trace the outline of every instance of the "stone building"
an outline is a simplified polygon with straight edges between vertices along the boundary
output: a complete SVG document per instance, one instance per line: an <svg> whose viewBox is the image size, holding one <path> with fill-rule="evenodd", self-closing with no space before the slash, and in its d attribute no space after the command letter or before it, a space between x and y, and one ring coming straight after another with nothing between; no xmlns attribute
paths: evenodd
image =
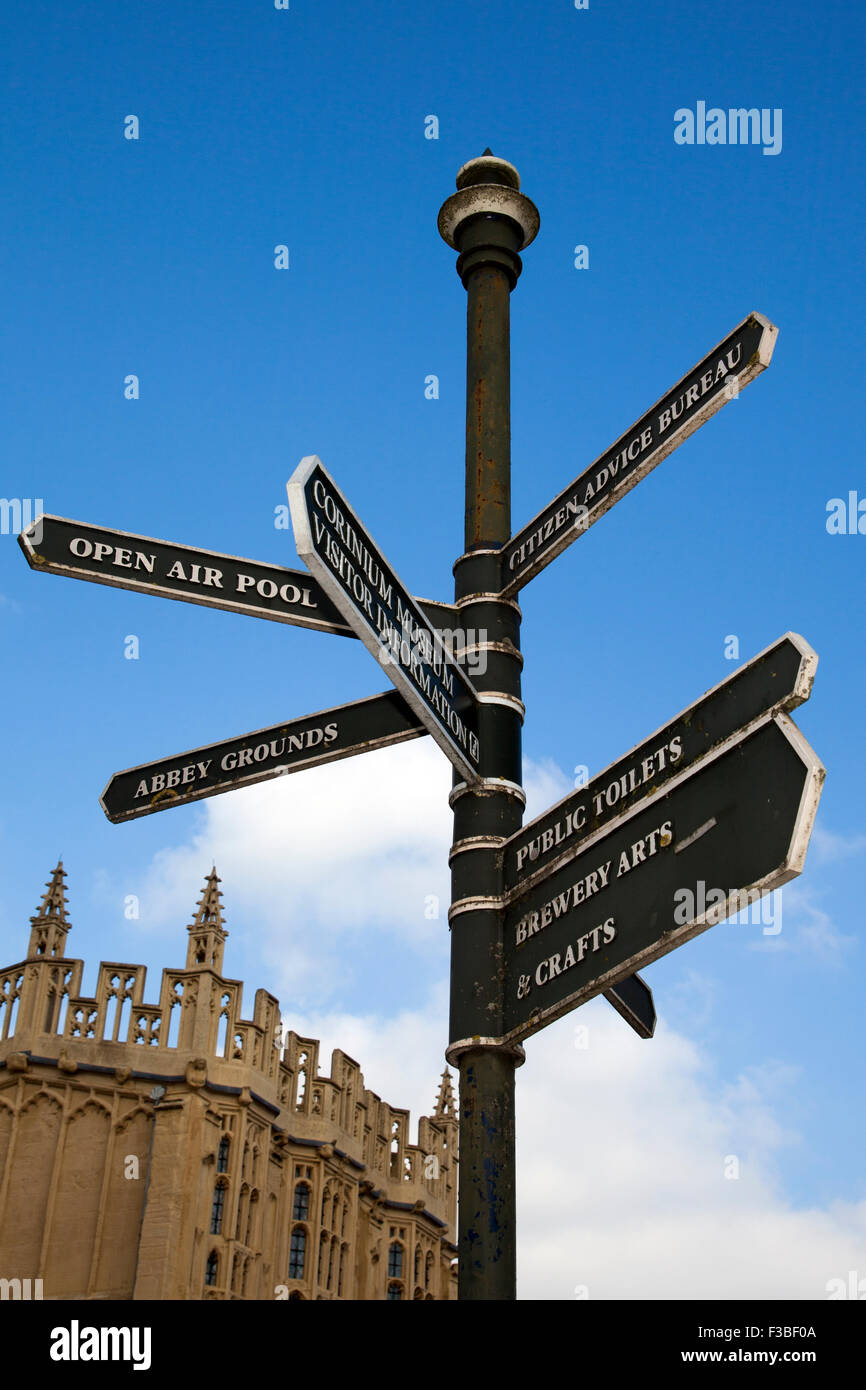
<svg viewBox="0 0 866 1390"><path fill-rule="evenodd" d="M456 1297L456 1113L448 1072L444 1073L432 1116L420 1118L417 1144L410 1143L408 1111L390 1105L366 1088L357 1062L335 1049L329 1077L319 1073L318 1042L282 1029L278 999L259 988L251 1019L242 1018L242 983L222 976L225 931L216 871L210 873L190 927L185 968L163 970L158 1004L145 1003L145 966L101 962L94 998L81 995L83 962L65 955L68 921L62 862L55 870L31 926L27 958L0 971L0 1281L38 1280L44 1299L447 1299Z"/></svg>

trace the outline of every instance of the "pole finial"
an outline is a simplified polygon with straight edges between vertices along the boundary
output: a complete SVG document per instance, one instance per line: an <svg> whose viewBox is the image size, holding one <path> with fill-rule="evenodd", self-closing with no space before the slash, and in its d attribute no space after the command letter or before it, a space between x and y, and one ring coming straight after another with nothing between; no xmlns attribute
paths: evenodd
<svg viewBox="0 0 866 1390"><path fill-rule="evenodd" d="M465 163L458 172L456 179L457 190L484 184L493 184L519 191L520 179L517 169L509 162L493 155L489 147L480 156Z"/></svg>

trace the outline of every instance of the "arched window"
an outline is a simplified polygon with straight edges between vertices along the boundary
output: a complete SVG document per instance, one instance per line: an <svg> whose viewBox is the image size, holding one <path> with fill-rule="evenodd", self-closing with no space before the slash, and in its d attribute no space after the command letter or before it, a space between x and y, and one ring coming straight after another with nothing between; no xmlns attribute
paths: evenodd
<svg viewBox="0 0 866 1390"><path fill-rule="evenodd" d="M414 1261L414 1282L417 1284L420 1278L420 1272L422 1253L420 1245L416 1245Z"/></svg>
<svg viewBox="0 0 866 1390"><path fill-rule="evenodd" d="M295 1187L292 1216L292 1221L304 1221L308 1219L309 1210L310 1188L306 1182L298 1182Z"/></svg>
<svg viewBox="0 0 866 1390"><path fill-rule="evenodd" d="M297 1227L292 1231L288 1275L289 1279L303 1279L304 1275L306 1248L306 1230L302 1227Z"/></svg>
<svg viewBox="0 0 866 1390"><path fill-rule="evenodd" d="M221 1230L226 1189L224 1183L218 1182L215 1187L212 1206L210 1230L211 1234L220 1234Z"/></svg>
<svg viewBox="0 0 866 1390"><path fill-rule="evenodd" d="M344 1243L341 1248L340 1255L339 1273L338 1282L338 1290L337 1288L338 1297L342 1297L343 1291L343 1286L345 1267L347 1262L348 1252L348 1245Z"/></svg>
<svg viewBox="0 0 866 1390"><path fill-rule="evenodd" d="M318 1264L317 1275L317 1281L320 1286L323 1282L324 1264L327 1255L328 1243L328 1233L323 1229L320 1234L320 1240Z"/></svg>
<svg viewBox="0 0 866 1390"><path fill-rule="evenodd" d="M403 1293L402 1284L393 1282L388 1284L387 1295L387 1301L400 1301L403 1297Z"/></svg>
<svg viewBox="0 0 866 1390"><path fill-rule="evenodd" d="M254 1189L251 1194L250 1198L244 1243L247 1247L251 1247L254 1222L259 1195L258 1191Z"/></svg>
<svg viewBox="0 0 866 1390"><path fill-rule="evenodd" d="M402 1278L403 1272L403 1263L404 1255L403 1246L397 1241L393 1241L389 1247L388 1272L388 1279L398 1279Z"/></svg>
<svg viewBox="0 0 866 1390"><path fill-rule="evenodd" d="M219 1147L217 1161L217 1173L223 1173L227 1172L228 1166L228 1159L230 1142L228 1136L223 1136L220 1142Z"/></svg>
<svg viewBox="0 0 866 1390"><path fill-rule="evenodd" d="M327 1280L327 1289L331 1290L333 1286L335 1259L339 1254L339 1248L337 1238L333 1236L330 1245Z"/></svg>
<svg viewBox="0 0 866 1390"><path fill-rule="evenodd" d="M425 1277L424 1282L425 1290L429 1290L434 1266L434 1256L432 1251L428 1251L425 1264Z"/></svg>
<svg viewBox="0 0 866 1390"><path fill-rule="evenodd" d="M246 1211L249 1200L249 1186L245 1181L241 1187L238 1202L236 1219L235 1236L235 1240L241 1240Z"/></svg>
<svg viewBox="0 0 866 1390"><path fill-rule="evenodd" d="M213 1286L216 1284L219 1267L219 1255L215 1249L209 1255L206 1263L205 1278L205 1286Z"/></svg>

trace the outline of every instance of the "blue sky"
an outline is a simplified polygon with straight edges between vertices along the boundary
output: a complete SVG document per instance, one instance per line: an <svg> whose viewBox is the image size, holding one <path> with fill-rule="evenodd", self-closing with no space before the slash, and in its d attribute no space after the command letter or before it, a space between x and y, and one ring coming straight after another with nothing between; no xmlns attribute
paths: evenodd
<svg viewBox="0 0 866 1390"><path fill-rule="evenodd" d="M754 1201L791 1222L851 1203L833 1259L864 1261L861 890L866 839L862 736L864 535L828 536L827 501L866 489L859 422L862 282L855 269L863 233L863 23L850 5L734 3L721 12L680 4L404 4L239 3L58 6L37 1L2 19L4 440L0 492L67 517L298 567L291 535L273 522L299 458L317 452L413 592L447 600L462 539L465 295L435 221L459 166L487 146L515 163L542 219L512 300L513 523L517 530L753 309L780 326L772 366L523 591L525 751L533 814L567 790L576 763L598 770L731 672L724 639L737 635L743 661L792 628L821 656L812 700L795 717L829 772L803 877L783 891L784 931L767 939L757 927L721 925L649 969L663 1036L621 1052L671 1079L658 1104L674 1106L684 1065L731 1143L748 1133L762 1181ZM228 974L277 991L290 1022L318 1025L330 1046L357 1037L368 1082L396 1104L432 1101L446 1037L447 924L423 919L424 897L447 894L448 763L428 741L117 827L105 821L97 799L111 771L383 690L383 672L357 642L29 572L11 534L0 545L6 743L0 819L0 927L4 961L19 960L43 881L61 852L69 874L73 950L91 988L100 957L176 965L202 878L216 854L229 918ZM674 111L697 104L783 110L783 149L675 144ZM534 1056L573 1066L575 1015L530 1042L517 1086L529 1108ZM532 1101L527 1173L572 1110L560 1086L549 1114ZM520 1239L543 1287L542 1214L527 1206ZM400 1017L421 1029L429 1051L396 1066ZM844 1272L804 1243L804 1289ZM615 1297L628 1292L612 1267L596 1284ZM609 1038L606 1005L582 1011ZM140 896L140 920L123 918L125 895ZM140 400L123 398L127 373L140 377ZM140 117L140 139L123 139L126 115ZM123 658L126 635L139 636L140 660ZM574 269L575 245L589 246L589 270ZM274 269L274 246L285 243L291 268ZM439 376L439 400L424 399L427 374ZM429 114L439 118L439 139L424 139ZM548 1293L567 1298L568 1273Z"/></svg>

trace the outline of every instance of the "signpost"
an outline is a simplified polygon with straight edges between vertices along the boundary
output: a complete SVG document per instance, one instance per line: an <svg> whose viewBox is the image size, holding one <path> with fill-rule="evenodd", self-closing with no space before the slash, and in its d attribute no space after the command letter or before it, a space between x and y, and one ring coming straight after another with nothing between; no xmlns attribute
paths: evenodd
<svg viewBox="0 0 866 1390"><path fill-rule="evenodd" d="M276 777L424 735L427 730L395 690L371 697L116 773L110 779L99 800L108 819L116 823Z"/></svg>
<svg viewBox="0 0 866 1390"><path fill-rule="evenodd" d="M457 268L467 293L466 500L464 550L455 563L455 605L412 599L316 455L304 458L287 485L296 545L309 574L46 515L18 537L31 568L360 638L392 678L395 690L130 769L111 777L101 802L110 820L122 821L430 732L452 763L451 1040L445 1056L460 1070L459 1290L462 1300L515 1297L514 1077L528 1036L600 993L643 1038L652 1037L656 1018L651 990L635 972L802 871L825 770L788 715L810 695L818 657L802 638L789 632L613 764L523 827L520 613L514 595L677 446L770 364L777 331L762 314L749 315L526 527L512 536L510 509L510 297L523 267L519 254L539 231L538 209L523 195L516 168L488 151L459 170L456 191L439 210L439 233L458 253ZM458 662L473 663L472 683Z"/></svg>
<svg viewBox="0 0 866 1390"><path fill-rule="evenodd" d="M297 550L334 604L367 647L382 664L406 700L463 777L468 780L477 778L481 759L479 739L478 698L472 685L373 541L317 456L304 457L287 485Z"/></svg>

